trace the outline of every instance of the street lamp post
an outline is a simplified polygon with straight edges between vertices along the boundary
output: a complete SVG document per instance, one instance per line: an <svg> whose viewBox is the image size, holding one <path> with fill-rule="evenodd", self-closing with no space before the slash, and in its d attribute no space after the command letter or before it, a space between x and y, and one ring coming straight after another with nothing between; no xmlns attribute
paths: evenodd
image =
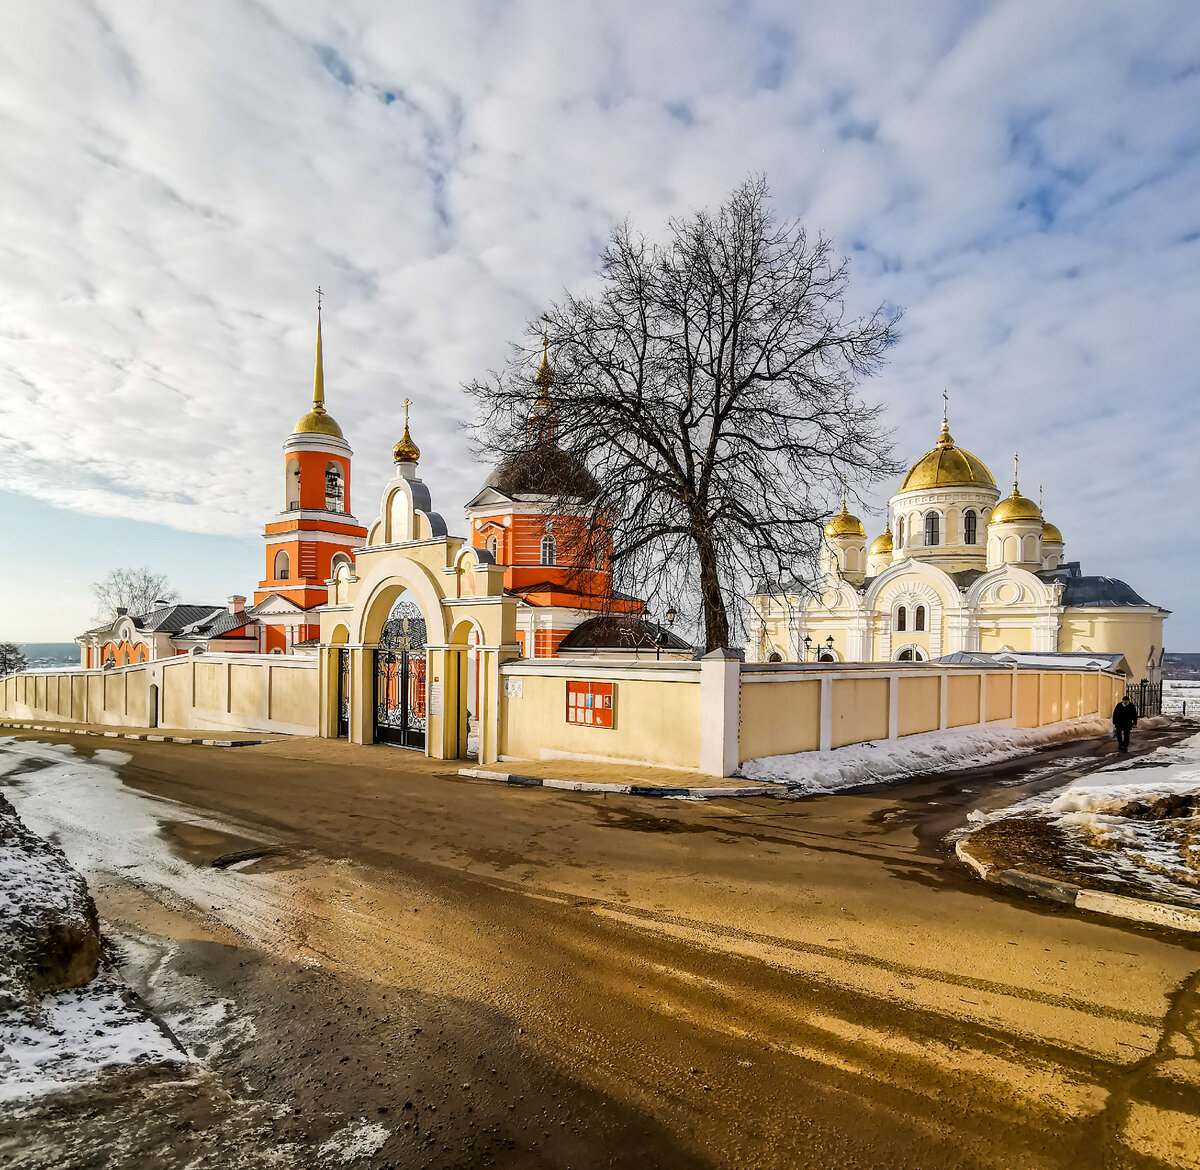
<svg viewBox="0 0 1200 1170"><path fill-rule="evenodd" d="M811 636L806 633L803 639L803 645L804 649L803 654L803 662L808 663L810 651L812 641Z"/></svg>

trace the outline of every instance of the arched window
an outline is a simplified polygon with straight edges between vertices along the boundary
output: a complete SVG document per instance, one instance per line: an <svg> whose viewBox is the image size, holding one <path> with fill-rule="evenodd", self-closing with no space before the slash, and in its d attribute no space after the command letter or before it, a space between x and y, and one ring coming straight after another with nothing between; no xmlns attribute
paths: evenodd
<svg viewBox="0 0 1200 1170"><path fill-rule="evenodd" d="M284 551L279 551L276 556L274 563L274 576L276 580L288 580L290 576L290 562L288 554Z"/></svg>
<svg viewBox="0 0 1200 1170"><path fill-rule="evenodd" d="M940 521L938 513L930 511L925 517L925 546L937 546L940 542Z"/></svg>
<svg viewBox="0 0 1200 1170"><path fill-rule="evenodd" d="M542 539L540 548L541 564L551 566L555 565L556 561L556 543L554 537L550 534L546 534Z"/></svg>
<svg viewBox="0 0 1200 1170"><path fill-rule="evenodd" d="M964 543L968 545L975 545L977 542L977 513L973 510L967 510L964 515Z"/></svg>
<svg viewBox="0 0 1200 1170"><path fill-rule="evenodd" d="M777 651L772 651L767 658L768 663L781 663L783 659L782 655Z"/></svg>
<svg viewBox="0 0 1200 1170"><path fill-rule="evenodd" d="M905 529L904 518L898 519L897 538L898 547L903 547L904 543L904 531Z"/></svg>
<svg viewBox="0 0 1200 1170"><path fill-rule="evenodd" d="M353 563L350 557L344 553L339 553L334 555L331 562L331 576L335 576L342 565L344 565L351 569L353 568Z"/></svg>
<svg viewBox="0 0 1200 1170"><path fill-rule="evenodd" d="M299 463L294 457L287 461L285 480L286 502L286 510L291 511L300 509L300 470Z"/></svg>
<svg viewBox="0 0 1200 1170"><path fill-rule="evenodd" d="M914 631L924 631L926 626L926 609L922 604L915 608L914 625Z"/></svg>
<svg viewBox="0 0 1200 1170"><path fill-rule="evenodd" d="M906 648L899 653L897 660L900 661L912 661L914 658L914 654L912 648Z"/></svg>
<svg viewBox="0 0 1200 1170"><path fill-rule="evenodd" d="M594 568L598 571L603 571L605 568L605 555L603 547L597 547L595 551L594 564Z"/></svg>
<svg viewBox="0 0 1200 1170"><path fill-rule="evenodd" d="M341 466L335 462L330 462L327 466L325 480L325 508L326 512L345 513L344 473Z"/></svg>
<svg viewBox="0 0 1200 1170"><path fill-rule="evenodd" d="M907 612L905 606L900 606L897 611L896 618L896 627L897 631L905 631L907 628Z"/></svg>
<svg viewBox="0 0 1200 1170"><path fill-rule="evenodd" d="M498 562L498 537L494 534L488 537L486 541L486 550L492 555L493 559Z"/></svg>

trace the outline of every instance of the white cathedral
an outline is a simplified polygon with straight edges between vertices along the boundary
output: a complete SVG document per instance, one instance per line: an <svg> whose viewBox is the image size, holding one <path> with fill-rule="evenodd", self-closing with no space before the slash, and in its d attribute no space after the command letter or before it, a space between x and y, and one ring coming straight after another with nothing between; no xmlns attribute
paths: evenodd
<svg viewBox="0 0 1200 1170"><path fill-rule="evenodd" d="M945 417L938 442L913 465L888 503L888 527L868 547L865 526L846 506L826 524L822 576L809 590L792 581L752 598L747 660L808 662L925 661L961 652L1122 655L1133 678L1155 677L1162 653L1162 629L1169 612L1144 600L1125 582L1106 576L1084 576L1078 563L1065 561L1063 535L1018 488L1015 467L1012 493L1003 499L989 468L977 456L955 444Z"/></svg>

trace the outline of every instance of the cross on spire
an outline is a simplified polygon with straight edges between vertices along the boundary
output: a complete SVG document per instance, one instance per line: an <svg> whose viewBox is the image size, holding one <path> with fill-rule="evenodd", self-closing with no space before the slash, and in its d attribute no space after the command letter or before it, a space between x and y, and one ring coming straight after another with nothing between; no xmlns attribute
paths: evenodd
<svg viewBox="0 0 1200 1170"><path fill-rule="evenodd" d="M409 409L412 404L410 399L406 397L401 404L405 412L405 428L408 429L409 423Z"/></svg>
<svg viewBox="0 0 1200 1170"><path fill-rule="evenodd" d="M318 285L315 291L317 296L317 303L318 313L321 313L323 293L321 287Z"/></svg>
<svg viewBox="0 0 1200 1170"><path fill-rule="evenodd" d="M944 388L942 393L943 401L943 421L948 423L948 390Z"/></svg>
<svg viewBox="0 0 1200 1170"><path fill-rule="evenodd" d="M1019 455L1020 453L1014 452L1014 460L1013 464L1014 472L1014 478L1013 482L1014 492L1016 492L1018 488Z"/></svg>

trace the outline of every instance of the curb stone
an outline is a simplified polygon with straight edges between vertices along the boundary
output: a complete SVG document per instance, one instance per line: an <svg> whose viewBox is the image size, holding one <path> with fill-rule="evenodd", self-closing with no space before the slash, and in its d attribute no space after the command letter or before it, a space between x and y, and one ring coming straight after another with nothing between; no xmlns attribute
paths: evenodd
<svg viewBox="0 0 1200 1170"><path fill-rule="evenodd" d="M1094 890L1015 870L997 868L981 861L965 846L970 837L957 840L955 847L956 856L972 869L984 882L1016 889L1029 894L1079 909L1123 919L1192 932L1200 932L1200 909L1169 903L1156 902Z"/></svg>
<svg viewBox="0 0 1200 1170"><path fill-rule="evenodd" d="M224 739L171 736L156 734L112 731L99 731L63 725L23 723L0 720L0 729L17 729L39 731L60 734L71 734L154 742L221 747L236 747L257 745L266 741L255 739Z"/></svg>
<svg viewBox="0 0 1200 1170"><path fill-rule="evenodd" d="M521 787L542 787L582 793L619 794L661 798L707 799L725 797L783 797L790 793L789 786L779 785L731 787L687 787L608 783L545 778L478 768L460 768L457 775L468 778L493 781Z"/></svg>

